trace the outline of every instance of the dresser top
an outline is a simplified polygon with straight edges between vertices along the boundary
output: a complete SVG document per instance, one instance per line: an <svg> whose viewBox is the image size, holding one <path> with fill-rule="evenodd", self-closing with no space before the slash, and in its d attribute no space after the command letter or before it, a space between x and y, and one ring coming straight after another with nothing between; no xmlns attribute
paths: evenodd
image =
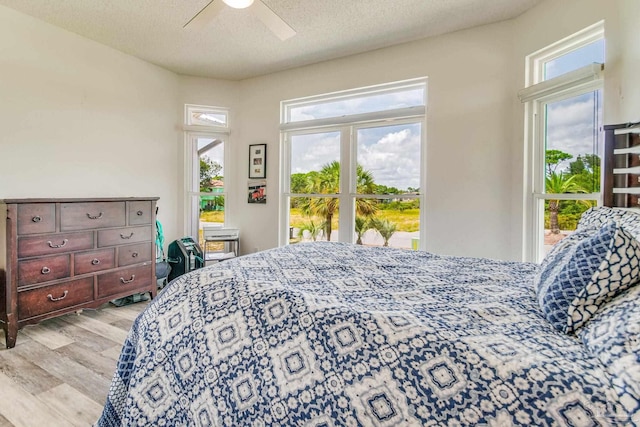
<svg viewBox="0 0 640 427"><path fill-rule="evenodd" d="M0 203L9 204L39 203L63 203L86 202L109 202L132 201L155 201L159 200L159 197L117 197L115 198L34 198L0 199Z"/></svg>

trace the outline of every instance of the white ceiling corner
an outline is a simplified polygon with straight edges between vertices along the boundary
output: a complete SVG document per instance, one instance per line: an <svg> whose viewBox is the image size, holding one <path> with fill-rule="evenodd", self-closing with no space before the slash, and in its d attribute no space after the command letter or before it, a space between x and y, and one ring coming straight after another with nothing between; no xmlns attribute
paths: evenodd
<svg viewBox="0 0 640 427"><path fill-rule="evenodd" d="M282 42L248 9L224 8L201 29L182 28L191 18L208 4L208 0L0 0L1 4L180 74L204 77L239 80L363 52L436 35L514 18L543 0L262 0L264 4L282 18L296 31L296 35Z"/></svg>

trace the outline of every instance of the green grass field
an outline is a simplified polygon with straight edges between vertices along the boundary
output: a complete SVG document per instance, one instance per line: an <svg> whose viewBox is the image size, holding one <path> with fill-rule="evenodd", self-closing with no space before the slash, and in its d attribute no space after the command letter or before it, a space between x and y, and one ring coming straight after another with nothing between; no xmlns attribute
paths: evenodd
<svg viewBox="0 0 640 427"><path fill-rule="evenodd" d="M397 231L414 232L419 230L419 209L407 209L403 211L397 210L379 210L376 216L382 219L386 219L397 225ZM302 214L299 209L291 209L290 214L290 226L299 228L311 219L318 225L323 221L320 217L310 218ZM224 222L224 211L205 211L201 213L200 220L207 222L216 222L220 223ZM332 220L333 229L338 229L338 222L337 217Z"/></svg>
<svg viewBox="0 0 640 427"><path fill-rule="evenodd" d="M200 220L206 222L214 222L223 223L224 221L224 211L205 211L200 213Z"/></svg>
<svg viewBox="0 0 640 427"><path fill-rule="evenodd" d="M386 219L397 225L397 231L414 232L419 230L419 209L407 209L403 211L397 210L379 210L376 215L377 218ZM299 228L305 223L306 223L312 219L317 226L324 220L318 217L308 217L302 214L299 209L290 209L290 226ZM339 228L337 218L334 218L332 222L332 228L335 230Z"/></svg>

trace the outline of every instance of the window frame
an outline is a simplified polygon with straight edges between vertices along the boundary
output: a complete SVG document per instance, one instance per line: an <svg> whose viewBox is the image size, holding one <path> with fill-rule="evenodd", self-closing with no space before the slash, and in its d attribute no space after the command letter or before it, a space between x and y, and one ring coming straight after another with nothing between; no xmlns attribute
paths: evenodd
<svg viewBox="0 0 640 427"><path fill-rule="evenodd" d="M414 123L419 123L421 128L420 145L420 193L416 195L401 195L402 199L420 199L420 236L419 250L426 250L426 211L425 207L426 171L426 135L427 131L426 116L427 94L428 86L426 77L405 81L315 96L303 99L298 99L281 102L280 150L281 154L279 226L279 246L289 245L290 201L291 197L323 197L338 198L340 205L338 219L339 229L343 230L339 235L338 242L355 243L355 214L356 198L371 198L384 199L399 198L398 195L378 195L356 194L357 181L356 171L357 165L357 132L359 128L381 127ZM291 137L299 135L332 132L340 132L340 191L336 194L299 194L290 192L291 162ZM286 121L290 114L290 108L302 105L317 105L340 99L357 98L367 94L392 93L405 90L409 87L420 87L424 89L424 106L392 109L369 113L362 113L332 118L324 118L290 123Z"/></svg>
<svg viewBox="0 0 640 427"><path fill-rule="evenodd" d="M199 131L228 132L230 128L229 120L230 112L228 108L223 107L209 106L193 104L185 104L184 109L184 123L183 121L184 130ZM214 124L194 124L192 120L192 116L191 112L200 111L214 114L223 115L225 118L225 123L220 125Z"/></svg>
<svg viewBox="0 0 640 427"><path fill-rule="evenodd" d="M224 215L224 227L227 223L227 219L230 214L229 208L229 189L227 183L227 177L230 176L229 169L230 162L229 145L229 133L195 131L186 131L184 148L185 170L185 218L184 229L185 235L191 236L197 239L199 235L200 211L200 197L211 195L211 193L203 192L199 192L199 167L200 157L198 153L197 142L198 138L210 138L214 140L220 140L225 145L224 150L223 181L225 182L224 191L215 195L224 197L225 204Z"/></svg>
<svg viewBox="0 0 640 427"><path fill-rule="evenodd" d="M540 224L544 224L544 200L595 200L597 205L602 204L602 191L595 193L581 193L553 194L545 192L545 107L549 104L596 91L604 92L603 69L602 64L585 66L568 73L544 80L544 71L545 63L604 38L604 22L601 21L566 38L552 44L526 57L526 87L517 94L525 105L525 116L524 139L525 143L523 175L524 180L523 229L522 257L524 261L540 262L544 256Z"/></svg>

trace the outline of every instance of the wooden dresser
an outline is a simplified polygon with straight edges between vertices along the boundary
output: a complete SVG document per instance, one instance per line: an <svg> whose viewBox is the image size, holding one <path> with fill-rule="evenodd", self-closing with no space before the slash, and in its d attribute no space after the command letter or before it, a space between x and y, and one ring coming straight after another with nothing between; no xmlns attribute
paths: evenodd
<svg viewBox="0 0 640 427"><path fill-rule="evenodd" d="M155 209L157 197L143 198L61 199L14 199L0 200L0 214L6 213L6 221L0 221L0 318L3 323L7 349L15 346L18 330L24 326L41 320L86 308L94 308L113 299L149 291L154 298L156 293L155 266Z"/></svg>

